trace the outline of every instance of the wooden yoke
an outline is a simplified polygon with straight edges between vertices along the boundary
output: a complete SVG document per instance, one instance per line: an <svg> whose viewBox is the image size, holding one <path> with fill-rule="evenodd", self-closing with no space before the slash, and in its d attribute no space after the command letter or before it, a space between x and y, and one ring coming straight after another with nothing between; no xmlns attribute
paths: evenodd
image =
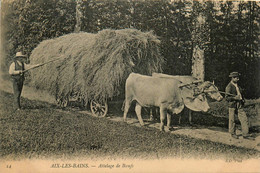
<svg viewBox="0 0 260 173"><path fill-rule="evenodd" d="M180 84L179 87L180 88L189 86L195 84L197 84L204 81L201 80L197 80L195 81L194 81L190 83L184 84Z"/></svg>

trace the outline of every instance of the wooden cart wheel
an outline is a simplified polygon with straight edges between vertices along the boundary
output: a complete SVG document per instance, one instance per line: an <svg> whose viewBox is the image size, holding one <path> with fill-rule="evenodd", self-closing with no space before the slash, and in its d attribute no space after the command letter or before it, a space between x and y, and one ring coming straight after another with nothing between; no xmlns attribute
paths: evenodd
<svg viewBox="0 0 260 173"><path fill-rule="evenodd" d="M61 108L64 108L68 106L68 101L69 103L68 98L61 98L57 100L58 104Z"/></svg>
<svg viewBox="0 0 260 173"><path fill-rule="evenodd" d="M101 117L105 117L107 115L108 109L108 105L106 101L100 102L99 102L95 100L91 100L90 105L91 111L94 116Z"/></svg>

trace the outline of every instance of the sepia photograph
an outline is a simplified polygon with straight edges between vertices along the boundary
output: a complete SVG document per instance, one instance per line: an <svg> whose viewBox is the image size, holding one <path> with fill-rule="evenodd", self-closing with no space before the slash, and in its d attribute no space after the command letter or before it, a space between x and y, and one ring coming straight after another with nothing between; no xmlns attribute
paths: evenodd
<svg viewBox="0 0 260 173"><path fill-rule="evenodd" d="M1 0L0 82L0 173L77 173L104 172L185 173L260 172L260 1L227 0L75 0Z"/></svg>

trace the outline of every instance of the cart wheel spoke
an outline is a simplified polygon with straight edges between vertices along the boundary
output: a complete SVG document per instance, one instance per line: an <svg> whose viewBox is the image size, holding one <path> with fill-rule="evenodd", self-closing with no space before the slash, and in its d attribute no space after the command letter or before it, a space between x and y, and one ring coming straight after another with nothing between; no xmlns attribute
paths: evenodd
<svg viewBox="0 0 260 173"><path fill-rule="evenodd" d="M93 105L96 106L97 104L97 102L95 101L93 101Z"/></svg>
<svg viewBox="0 0 260 173"><path fill-rule="evenodd" d="M100 111L104 113L105 113L105 108L101 108Z"/></svg>
<svg viewBox="0 0 260 173"><path fill-rule="evenodd" d="M97 107L93 107L94 111L94 112L98 112L98 111Z"/></svg>

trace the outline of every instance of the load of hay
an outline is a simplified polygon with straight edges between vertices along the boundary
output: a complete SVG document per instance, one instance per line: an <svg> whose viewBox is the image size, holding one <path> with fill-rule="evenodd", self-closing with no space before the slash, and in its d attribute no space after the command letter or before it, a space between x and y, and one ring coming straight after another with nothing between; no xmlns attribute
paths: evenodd
<svg viewBox="0 0 260 173"><path fill-rule="evenodd" d="M160 53L159 48L160 40L151 32L144 32L134 29L130 29L116 30L106 29L95 34L85 33L86 32L68 34L57 38L44 41L39 44L33 51L30 58L32 64L43 63L53 59L59 58L61 59L31 71L31 78L30 85L40 89L48 90L52 94L59 98L70 96L74 94L80 95L84 100L95 99L100 99L105 100L124 93L124 84L128 75L132 72L148 75L150 75L154 72L161 72L164 61Z"/></svg>

